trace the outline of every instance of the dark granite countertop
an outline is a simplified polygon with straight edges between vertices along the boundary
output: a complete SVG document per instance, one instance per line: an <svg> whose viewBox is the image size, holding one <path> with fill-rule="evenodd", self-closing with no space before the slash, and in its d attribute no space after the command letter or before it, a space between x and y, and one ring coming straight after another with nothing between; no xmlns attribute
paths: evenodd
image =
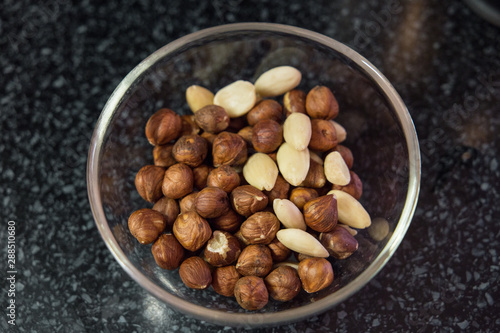
<svg viewBox="0 0 500 333"><path fill-rule="evenodd" d="M281 1L155 1L151 0L99 1L48 0L37 2L3 0L0 5L0 183L2 271L2 283L0 331L39 332L192 332L225 331L230 329L201 322L175 312L148 294L124 272L106 247L93 221L87 197L85 177L88 145L94 125L107 98L125 75L146 56L170 41L199 29L231 22L262 21L290 24L325 34L355 48L372 62L388 77L407 104L415 123L422 150L422 184L419 204L408 233L394 256L378 275L360 292L326 313L302 322L273 329L277 331L298 332L332 331L341 332L500 332L500 262L499 194L500 166L500 29L482 20L461 1L416 0L412 1L325 1L315 4L297 0ZM8 324L9 286L7 260L8 221L14 221L16 249L15 328Z"/></svg>

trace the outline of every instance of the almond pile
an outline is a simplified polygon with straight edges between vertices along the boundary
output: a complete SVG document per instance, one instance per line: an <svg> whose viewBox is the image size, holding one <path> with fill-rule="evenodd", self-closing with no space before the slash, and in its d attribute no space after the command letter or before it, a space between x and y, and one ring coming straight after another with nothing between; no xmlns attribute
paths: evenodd
<svg viewBox="0 0 500 333"><path fill-rule="evenodd" d="M307 93L297 88L301 81L301 73L293 67L283 66L268 70L253 83L240 80L220 89L215 95L204 87L193 85L186 90L186 100L193 114L181 116L168 108L158 110L147 122L145 131L148 141L154 146L153 153L154 164L142 167L134 178L137 191L143 199L154 204L152 209L144 208L132 213L127 224L131 233L141 244L153 244L151 250L157 264L163 269L174 270L178 268L181 279L189 288L204 289L210 286L219 294L234 298L246 310L259 310L267 304L270 297L278 301L289 301L303 291L313 293L328 287L334 279L330 257L341 261L357 250L356 230L370 226L371 218L359 201L362 194L362 181L352 169L353 157L350 149L340 144L347 138L345 129L333 120L339 113L338 102L327 86L316 86ZM283 94L282 105L275 99Z"/></svg>

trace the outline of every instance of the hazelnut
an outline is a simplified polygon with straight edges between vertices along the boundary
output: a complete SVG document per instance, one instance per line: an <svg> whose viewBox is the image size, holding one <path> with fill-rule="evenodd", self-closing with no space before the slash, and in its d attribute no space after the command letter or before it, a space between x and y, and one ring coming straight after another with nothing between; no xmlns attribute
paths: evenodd
<svg viewBox="0 0 500 333"><path fill-rule="evenodd" d="M226 213L216 218L210 220L209 222L214 229L221 230L229 232L234 232L239 229L240 226L243 221L243 217L235 212L233 209L229 209Z"/></svg>
<svg viewBox="0 0 500 333"><path fill-rule="evenodd" d="M165 145L158 145L154 147L153 152L154 164L157 166L167 168L177 163L172 154L173 144L169 144Z"/></svg>
<svg viewBox="0 0 500 333"><path fill-rule="evenodd" d="M194 181L194 185L197 189L201 190L207 186L207 179L209 174L213 169L213 167L203 164L199 166L192 169L193 173Z"/></svg>
<svg viewBox="0 0 500 333"><path fill-rule="evenodd" d="M194 119L194 115L182 115L181 118L181 125L182 127L180 136L189 135L195 135L199 133L200 131L200 127L196 124Z"/></svg>
<svg viewBox="0 0 500 333"><path fill-rule="evenodd" d="M328 87L322 86L317 86L310 90L306 97L306 109L307 113L311 118L326 119L333 119L338 115L339 109L338 103L331 91Z"/></svg>
<svg viewBox="0 0 500 333"><path fill-rule="evenodd" d="M309 149L323 152L331 149L335 147L338 143L335 127L332 122L328 120L318 119L311 119L311 138L309 144Z"/></svg>
<svg viewBox="0 0 500 333"><path fill-rule="evenodd" d="M178 163L168 168L165 173L162 185L162 192L166 197L174 199L178 199L192 192L193 190L193 173L191 169L186 164Z"/></svg>
<svg viewBox="0 0 500 333"><path fill-rule="evenodd" d="M172 227L175 220L179 214L180 210L179 211L179 206L176 200L170 198L164 197L163 197L155 203L152 209L161 213L165 216L167 225L170 227Z"/></svg>
<svg viewBox="0 0 500 333"><path fill-rule="evenodd" d="M237 134L228 132L220 132L214 140L212 147L213 163L216 168L222 165L240 165L244 164L247 159L247 147L246 143L242 137Z"/></svg>
<svg viewBox="0 0 500 333"><path fill-rule="evenodd" d="M195 206L196 212L200 215L205 218L216 218L223 215L228 211L229 207L229 203L227 193L221 189L216 187L206 187L200 191L196 197L195 202Z"/></svg>
<svg viewBox="0 0 500 333"><path fill-rule="evenodd" d="M146 165L140 169L135 178L135 185L138 192L141 197L145 200L151 202L155 202L162 197L162 192L161 188L165 172L164 168L152 165Z"/></svg>
<svg viewBox="0 0 500 333"><path fill-rule="evenodd" d="M170 233L162 235L156 240L152 246L151 251L153 255L156 262L161 268L169 270L173 270L179 267L184 257L184 249L177 240L173 234Z"/></svg>
<svg viewBox="0 0 500 333"><path fill-rule="evenodd" d="M240 178L237 172L230 166L226 165L223 165L219 167L212 170L209 174L207 180L207 186L217 187L228 193L232 191L235 188L240 185Z"/></svg>
<svg viewBox="0 0 500 333"><path fill-rule="evenodd" d="M195 289L205 289L210 285L212 281L212 277L210 269L208 265L202 258L195 256L185 259L180 266L179 270L179 274L181 279L187 287Z"/></svg>
<svg viewBox="0 0 500 333"><path fill-rule="evenodd" d="M239 241L242 249L249 245L251 245L250 244L247 239L244 238L241 232L241 230L238 230L234 235Z"/></svg>
<svg viewBox="0 0 500 333"><path fill-rule="evenodd" d="M358 248L358 243L356 239L350 234L348 230L340 226L336 226L333 230L327 233L320 233L319 239L322 244L333 257L337 259L345 259L352 255Z"/></svg>
<svg viewBox="0 0 500 333"><path fill-rule="evenodd" d="M284 108L287 114L294 113L296 112L306 114L305 102L306 104L306 94L301 90L295 89L288 92L284 95L283 102Z"/></svg>
<svg viewBox="0 0 500 333"><path fill-rule="evenodd" d="M247 123L246 115L243 115L243 116L232 118L231 117L230 122L228 127L226 130L227 132L236 133L246 126L248 126L248 121Z"/></svg>
<svg viewBox="0 0 500 333"><path fill-rule="evenodd" d="M131 214L128 220L128 226L131 233L141 244L149 244L155 241L158 237L164 230L167 224L165 216L161 213L151 209L146 208L135 211Z"/></svg>
<svg viewBox="0 0 500 333"><path fill-rule="evenodd" d="M248 145L252 146L252 137L253 127L249 126L245 126L247 127L242 128L237 134L241 136L245 141Z"/></svg>
<svg viewBox="0 0 500 333"><path fill-rule="evenodd" d="M290 188L290 184L280 175L278 175L274 186L272 190L270 191L264 191L263 193L267 195L268 199L268 202L271 203L276 199L284 199L288 198L288 193Z"/></svg>
<svg viewBox="0 0 500 333"><path fill-rule="evenodd" d="M315 189L302 187L297 187L292 190L290 194L290 201L292 201L298 208L302 210L305 204L310 201L318 197L318 193Z"/></svg>
<svg viewBox="0 0 500 333"><path fill-rule="evenodd" d="M357 200L361 199L363 189L362 184L362 183L359 177L355 172L351 171L350 172L350 180L349 184L345 186L335 185L335 183L332 187L332 190L341 190L349 194L355 198Z"/></svg>
<svg viewBox="0 0 500 333"><path fill-rule="evenodd" d="M338 151L341 155L349 169L351 169L353 166L353 155L351 150L347 147L343 145L338 144L337 146L332 149L332 151ZM331 152L330 150L328 153Z"/></svg>
<svg viewBox="0 0 500 333"><path fill-rule="evenodd" d="M310 165L309 170L304 181L299 185L303 187L314 188L320 188L326 185L326 178L323 165L319 163L315 160L311 158L310 161Z"/></svg>
<svg viewBox="0 0 500 333"><path fill-rule="evenodd" d="M247 239L250 244L269 244L276 236L277 231L280 229L280 223L277 217L273 213L267 212L257 212L252 215L245 221L243 223L240 228L242 234L245 239Z"/></svg>
<svg viewBox="0 0 500 333"><path fill-rule="evenodd" d="M203 246L210 238L212 234L212 231L207 221L195 212L193 210L185 213L180 214L175 221L173 227L173 233L181 245L186 249L193 252L203 247Z"/></svg>
<svg viewBox="0 0 500 333"><path fill-rule="evenodd" d="M267 245L270 249L272 258L274 263L282 262L290 257L291 251L286 247L276 238L275 237L271 243Z"/></svg>
<svg viewBox="0 0 500 333"><path fill-rule="evenodd" d="M234 290L236 283L240 278L241 276L237 271L234 265L230 265L232 266L219 267L214 270L212 274L212 283L211 285L215 292L221 295L225 296L230 297L234 296Z"/></svg>
<svg viewBox="0 0 500 333"><path fill-rule="evenodd" d="M146 125L145 131L148 141L153 145L164 145L175 139L177 139L180 135L182 127L181 117L172 110L165 108L159 110L150 117Z"/></svg>
<svg viewBox="0 0 500 333"><path fill-rule="evenodd" d="M308 293L313 293L321 290L329 286L333 281L334 276L332 267L331 263L327 260L323 258L310 258L300 261L299 264L298 273L304 290Z"/></svg>
<svg viewBox="0 0 500 333"><path fill-rule="evenodd" d="M207 141L198 135L184 135L177 140L173 147L172 154L178 163L183 163L187 165L192 167L196 167L202 164L207 155L208 151L208 145Z"/></svg>
<svg viewBox="0 0 500 333"><path fill-rule="evenodd" d="M207 105L200 109L195 113L194 119L197 125L205 131L213 133L218 133L225 130L229 125L230 119L226 111L223 107L215 105Z"/></svg>
<svg viewBox="0 0 500 333"><path fill-rule="evenodd" d="M333 230L337 223L338 219L337 205L337 201L335 196L331 194L322 196L310 201L305 204L303 209L304 213L304 218L307 226L316 231L321 232L328 232Z"/></svg>
<svg viewBox="0 0 500 333"><path fill-rule="evenodd" d="M283 130L281 125L277 122L273 120L269 119L265 119L260 121L253 126L252 135L252 143L255 150L259 152L265 153L269 153L274 151L280 146L283 141Z"/></svg>
<svg viewBox="0 0 500 333"><path fill-rule="evenodd" d="M266 154L276 163L277 163L277 152L273 152L271 153Z"/></svg>
<svg viewBox="0 0 500 333"><path fill-rule="evenodd" d="M297 261L299 262L306 259L315 257L313 256L307 255L302 253L294 252L294 255Z"/></svg>
<svg viewBox="0 0 500 333"><path fill-rule="evenodd" d="M205 132L203 132L200 136L206 140L211 145L212 145L217 135L213 133Z"/></svg>
<svg viewBox="0 0 500 333"><path fill-rule="evenodd" d="M236 264L236 268L239 273L244 276L250 276L250 275L262 277L266 276L271 270L273 265L271 253L270 249L265 245L247 245L242 251L238 259Z"/></svg>
<svg viewBox="0 0 500 333"><path fill-rule="evenodd" d="M259 122L259 121L268 119L273 120L277 122L281 122L283 111L282 113L282 108L280 104L274 100L268 99L260 102L250 110L246 117L249 125L252 126Z"/></svg>
<svg viewBox="0 0 500 333"><path fill-rule="evenodd" d="M263 210L267 206L268 202L268 197L261 191L250 185L243 185L236 188L231 192L230 199L232 205L235 211L239 214L247 217L257 212Z"/></svg>
<svg viewBox="0 0 500 333"><path fill-rule="evenodd" d="M296 297L300 291L302 286L297 272L294 268L287 266L280 266L273 270L264 280L269 293L272 298L278 301L284 302L289 301Z"/></svg>
<svg viewBox="0 0 500 333"><path fill-rule="evenodd" d="M194 204L196 197L199 192L192 192L180 200L179 203L180 212L183 213L185 213L189 211L194 211L195 209Z"/></svg>
<svg viewBox="0 0 500 333"><path fill-rule="evenodd" d="M237 281L234 290L234 295L239 305L243 308L247 310L258 310L264 307L268 302L269 295L265 284L262 278L254 276L244 276Z"/></svg>
<svg viewBox="0 0 500 333"><path fill-rule="evenodd" d="M213 232L212 237L208 241L203 253L204 259L211 265L215 267L227 266L231 264L236 261L241 252L241 247L238 239L233 236L227 232L217 230Z"/></svg>

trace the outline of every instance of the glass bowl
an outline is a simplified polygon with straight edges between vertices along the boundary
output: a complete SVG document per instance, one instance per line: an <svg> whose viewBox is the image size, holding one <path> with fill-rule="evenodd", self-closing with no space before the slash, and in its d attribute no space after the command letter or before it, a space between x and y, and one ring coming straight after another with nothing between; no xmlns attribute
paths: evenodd
<svg viewBox="0 0 500 333"><path fill-rule="evenodd" d="M245 23L220 26L196 32L174 41L153 53L130 72L111 95L98 120L91 142L88 159L87 179L89 199L96 224L106 244L123 269L146 290L172 308L205 321L223 325L252 327L275 325L296 321L326 311L355 293L374 277L394 253L408 228L417 203L420 178L420 155L416 133L410 116L405 105L391 84L370 62L348 47L323 35L291 26L259 23ZM177 271L166 271L157 266L151 253L151 245L140 245L128 231L127 221L130 214L138 208L152 207L138 196L134 184L135 173L143 166L152 163L152 148L145 138L144 129L148 118L159 108L168 107L181 114L190 113L185 100L185 90L189 85L198 84L215 91L238 79L253 81L264 71L279 65L290 65L299 69L303 75L300 88L306 91L318 84L329 86L337 97L340 107L340 114L336 120L346 128L348 135L345 143L353 152L355 159L353 168L363 181L364 191L361 201L373 219L388 221L389 233L381 240L373 239L369 230L361 230L356 237L359 243L359 250L347 260L332 261L335 275L333 285L319 292L311 294L302 292L292 301L283 303L271 300L263 309L253 312L242 310L234 299L218 295L210 288L204 291L192 290L184 286Z"/></svg>

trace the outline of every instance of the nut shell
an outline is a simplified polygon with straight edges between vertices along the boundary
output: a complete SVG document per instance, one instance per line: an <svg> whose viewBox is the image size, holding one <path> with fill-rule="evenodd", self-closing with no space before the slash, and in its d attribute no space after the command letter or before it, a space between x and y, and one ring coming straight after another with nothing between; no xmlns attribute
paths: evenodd
<svg viewBox="0 0 500 333"><path fill-rule="evenodd" d="M223 165L219 167L212 170L209 174L207 178L207 186L213 187L217 187L228 193L229 193L235 188L240 185L240 178L238 174L234 168L227 165Z"/></svg>
<svg viewBox="0 0 500 333"><path fill-rule="evenodd" d="M149 244L155 241L164 230L167 224L165 216L159 212L148 208L144 208L136 211L131 214L128 220L128 226L131 233L141 244Z"/></svg>
<svg viewBox="0 0 500 333"><path fill-rule="evenodd" d="M270 249L265 245L249 245L243 249L238 259L236 264L236 268L239 273L244 276L255 276L264 277L271 271L273 263Z"/></svg>
<svg viewBox="0 0 500 333"><path fill-rule="evenodd" d="M268 204L268 197L261 191L254 187L250 185L243 185L236 188L232 191L230 195L230 199L232 206L237 213L246 217L251 215L266 208Z"/></svg>
<svg viewBox="0 0 500 333"><path fill-rule="evenodd" d="M169 198L175 199L179 199L193 191L193 173L191 169L186 164L178 163L168 168L165 173L162 185L162 191L165 196Z"/></svg>
<svg viewBox="0 0 500 333"><path fill-rule="evenodd" d="M218 133L225 130L229 126L230 119L225 109L222 107L215 105L208 105L196 111L194 118L194 120L198 126L207 132L214 133Z"/></svg>
<svg viewBox="0 0 500 333"><path fill-rule="evenodd" d="M176 200L170 198L164 197L163 197L155 203L152 209L161 213L165 216L167 225L172 228L174 222L178 215L179 215L180 211L179 205Z"/></svg>
<svg viewBox="0 0 500 333"><path fill-rule="evenodd" d="M267 100L263 100L251 109L247 115L247 120L249 125L252 126L259 122L259 121L268 119L273 120L279 123L281 121L283 113L281 105L274 100L268 99Z"/></svg>
<svg viewBox="0 0 500 333"><path fill-rule="evenodd" d="M216 218L221 216L225 214L230 208L229 204L229 200L226 192L219 188L215 187L206 187L199 192L194 202L195 209L197 213L201 216L205 218Z"/></svg>
<svg viewBox="0 0 500 333"><path fill-rule="evenodd" d="M227 232L217 230L213 232L212 237L208 241L203 253L204 259L211 265L215 267L220 267L229 265L236 261L241 252L241 247L238 239L233 236Z"/></svg>
<svg viewBox="0 0 500 333"><path fill-rule="evenodd" d="M159 110L150 117L146 125L145 132L147 138L149 142L153 145L164 145L175 139L176 139L180 136L182 128L182 124L181 117L172 110L165 108Z"/></svg>
<svg viewBox="0 0 500 333"><path fill-rule="evenodd" d="M212 277L209 266L204 260L196 256L185 259L180 266L179 270L179 274L182 280L187 287L194 289L205 289L210 285L212 281Z"/></svg>
<svg viewBox="0 0 500 333"><path fill-rule="evenodd" d="M210 238L212 234L212 231L207 221L195 212L191 211L179 215L175 221L173 227L173 233L181 245L186 249L193 252L203 247L203 246Z"/></svg>
<svg viewBox="0 0 500 333"><path fill-rule="evenodd" d="M304 210L304 218L307 225L312 229L319 232L328 232L333 230L336 225L338 221L337 208L337 201L335 196L331 194L322 196L310 201L304 205L303 212Z"/></svg>
<svg viewBox="0 0 500 333"><path fill-rule="evenodd" d="M219 267L214 270L212 274L212 283L211 285L215 292L221 295L229 297L234 297L234 292L235 286L237 282L241 276L237 271L234 265L230 265L232 266Z"/></svg>
<svg viewBox="0 0 500 333"><path fill-rule="evenodd" d="M278 301L284 302L289 301L296 297L300 291L302 287L300 279L297 272L294 268L287 266L280 266L273 270L265 279L265 283L268 290L269 295L274 299Z"/></svg>
<svg viewBox="0 0 500 333"><path fill-rule="evenodd" d="M262 308L268 303L269 295L265 284L263 279L259 277L253 276L244 276L237 281L234 290L234 295L239 305L244 309L253 311L258 310Z"/></svg>
<svg viewBox="0 0 500 333"><path fill-rule="evenodd" d="M277 217L273 213L267 212L257 212L249 217L246 221L244 221L240 228L242 234L245 239L251 244L268 244L275 238L276 234L280 228L280 223Z"/></svg>
<svg viewBox="0 0 500 333"><path fill-rule="evenodd" d="M174 236L170 233L168 234L163 234L156 240L152 246L151 251L153 255L156 262L161 268L169 270L173 270L179 267L181 263L184 258L184 249Z"/></svg>
<svg viewBox="0 0 500 333"><path fill-rule="evenodd" d="M338 103L333 94L329 88L324 86L316 86L307 94L306 99L306 109L307 113L311 118L328 119L333 119L338 115L339 109Z"/></svg>
<svg viewBox="0 0 500 333"><path fill-rule="evenodd" d="M185 135L179 138L173 147L172 154L178 163L183 163L191 167L196 167L202 164L207 155L208 151L208 143L205 139L200 136L195 134L196 135Z"/></svg>
<svg viewBox="0 0 500 333"><path fill-rule="evenodd" d="M149 202L155 202L159 200L162 196L162 184L165 172L164 168L152 165L146 165L140 169L135 178L135 185L138 192L141 197L145 200Z"/></svg>
<svg viewBox="0 0 500 333"><path fill-rule="evenodd" d="M213 163L216 168L222 165L240 165L244 164L247 159L247 145L244 139L239 135L234 133L226 132L220 132L214 140L212 147Z"/></svg>
<svg viewBox="0 0 500 333"><path fill-rule="evenodd" d="M299 276L304 290L308 293L313 293L321 290L329 286L333 281L334 276L333 269L331 263L327 260L323 258L308 258L300 261L298 271Z"/></svg>

